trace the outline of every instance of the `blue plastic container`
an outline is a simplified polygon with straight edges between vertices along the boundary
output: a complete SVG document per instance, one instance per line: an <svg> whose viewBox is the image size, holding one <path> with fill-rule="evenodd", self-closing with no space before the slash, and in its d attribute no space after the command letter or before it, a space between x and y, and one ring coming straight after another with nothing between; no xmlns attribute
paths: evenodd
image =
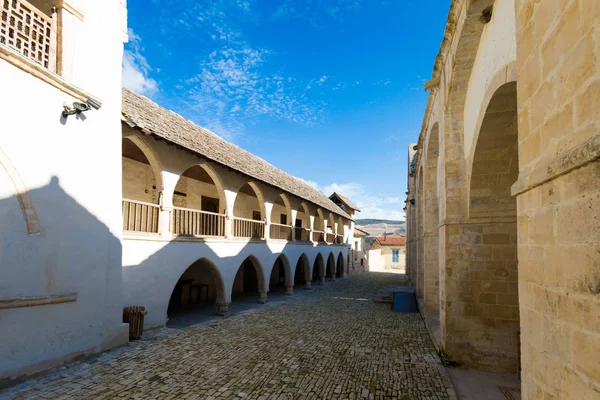
<svg viewBox="0 0 600 400"><path fill-rule="evenodd" d="M394 312L409 313L418 313L418 307L415 294L414 288L407 288L406 290L396 291L393 292L393 296L392 309Z"/></svg>

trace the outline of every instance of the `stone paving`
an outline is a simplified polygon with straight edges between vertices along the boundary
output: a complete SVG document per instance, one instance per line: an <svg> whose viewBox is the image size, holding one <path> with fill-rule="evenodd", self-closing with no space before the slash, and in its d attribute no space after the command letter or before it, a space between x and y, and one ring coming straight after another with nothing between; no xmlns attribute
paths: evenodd
<svg viewBox="0 0 600 400"><path fill-rule="evenodd" d="M332 282L294 295L284 302L262 305L252 310L177 330L163 328L148 332L142 340L84 362L76 363L40 378L27 381L0 394L2 399L289 399L456 399L450 381L435 351L419 314L401 314L392 312L389 305L375 303L372 298L381 287L400 285L400 275L365 273Z"/></svg>

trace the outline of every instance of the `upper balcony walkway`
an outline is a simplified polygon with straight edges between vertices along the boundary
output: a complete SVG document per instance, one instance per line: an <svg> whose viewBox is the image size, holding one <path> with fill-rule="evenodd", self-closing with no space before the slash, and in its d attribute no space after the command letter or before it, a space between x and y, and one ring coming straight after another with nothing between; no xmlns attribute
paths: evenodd
<svg viewBox="0 0 600 400"><path fill-rule="evenodd" d="M235 240L296 242L306 244L345 245L351 236L353 218L319 191L211 133L184 120L140 96L124 91L123 156L123 230L125 237L159 237L163 240Z"/></svg>

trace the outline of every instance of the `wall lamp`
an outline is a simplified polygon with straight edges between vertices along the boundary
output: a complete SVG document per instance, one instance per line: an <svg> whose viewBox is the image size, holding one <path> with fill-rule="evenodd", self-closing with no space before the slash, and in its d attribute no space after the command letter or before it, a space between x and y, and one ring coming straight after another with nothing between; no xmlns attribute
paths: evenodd
<svg viewBox="0 0 600 400"><path fill-rule="evenodd" d="M65 104L63 106L64 109L61 116L67 120L68 116L77 114L78 115L93 108L93 109L98 110L101 108L101 105L92 99L87 98L86 103L78 102L73 102L72 106Z"/></svg>

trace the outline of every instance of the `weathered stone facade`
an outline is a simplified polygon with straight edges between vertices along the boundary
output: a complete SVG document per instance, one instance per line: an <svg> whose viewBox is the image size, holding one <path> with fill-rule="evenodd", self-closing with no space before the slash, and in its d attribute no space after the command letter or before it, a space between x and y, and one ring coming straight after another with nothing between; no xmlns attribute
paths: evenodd
<svg viewBox="0 0 600 400"><path fill-rule="evenodd" d="M430 312L440 313L441 349L448 358L470 368L511 373L521 370L524 399L559 398L595 399L600 397L600 162L600 95L600 2L584 0L479 0L471 1L455 0L452 4L444 40L435 65L432 79L424 85L431 91L413 169L409 169L407 209L407 274Z"/></svg>

